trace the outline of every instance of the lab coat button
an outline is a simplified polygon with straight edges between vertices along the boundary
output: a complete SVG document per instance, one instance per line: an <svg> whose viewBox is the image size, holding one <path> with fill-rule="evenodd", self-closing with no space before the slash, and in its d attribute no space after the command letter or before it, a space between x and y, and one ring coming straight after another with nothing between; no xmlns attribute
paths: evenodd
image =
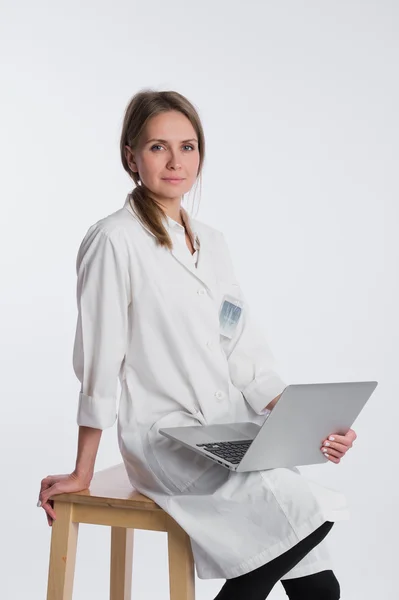
<svg viewBox="0 0 399 600"><path fill-rule="evenodd" d="M200 295L204 295L206 294L206 290L203 288L199 288L197 293Z"/></svg>
<svg viewBox="0 0 399 600"><path fill-rule="evenodd" d="M215 392L215 397L219 400L221 400L224 396L224 392L220 390L219 390Z"/></svg>
<svg viewBox="0 0 399 600"><path fill-rule="evenodd" d="M212 341L208 341L207 343L207 347L210 349L213 349L213 345L214 346Z"/></svg>

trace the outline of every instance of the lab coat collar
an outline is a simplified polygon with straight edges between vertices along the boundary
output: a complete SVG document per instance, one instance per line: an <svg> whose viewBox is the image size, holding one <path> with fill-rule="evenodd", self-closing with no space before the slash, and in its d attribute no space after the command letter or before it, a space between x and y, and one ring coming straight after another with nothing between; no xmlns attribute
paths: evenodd
<svg viewBox="0 0 399 600"><path fill-rule="evenodd" d="M200 246L199 238L189 214L182 206L181 208L181 215L184 226L179 223L173 219L168 215L165 214L166 220L165 224L168 231L172 236L175 232L178 235L185 235L185 231L187 230L190 236L193 245L195 250L198 250Z"/></svg>
<svg viewBox="0 0 399 600"><path fill-rule="evenodd" d="M167 230L172 238L173 246L171 252L175 259L186 269L204 284L209 289L213 289L215 285L215 278L213 270L213 263L211 254L205 245L201 246L201 242L195 224L186 210L181 206L181 211L182 219L188 229L192 232L193 236L192 240L195 250L198 250L198 255L197 266L195 266L188 252L182 245L173 240L174 234L184 232L184 227L167 215L164 222ZM155 236L141 220L135 210L131 193L129 193L126 198L124 207L132 214L146 231L155 237Z"/></svg>

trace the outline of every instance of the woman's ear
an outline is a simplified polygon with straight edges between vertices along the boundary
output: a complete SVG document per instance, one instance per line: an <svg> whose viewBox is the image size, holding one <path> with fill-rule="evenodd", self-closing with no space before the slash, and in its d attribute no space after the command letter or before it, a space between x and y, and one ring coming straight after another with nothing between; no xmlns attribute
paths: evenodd
<svg viewBox="0 0 399 600"><path fill-rule="evenodd" d="M132 172L138 172L138 169L136 163L134 159L134 154L131 148L127 145L125 145L125 156L129 166Z"/></svg>

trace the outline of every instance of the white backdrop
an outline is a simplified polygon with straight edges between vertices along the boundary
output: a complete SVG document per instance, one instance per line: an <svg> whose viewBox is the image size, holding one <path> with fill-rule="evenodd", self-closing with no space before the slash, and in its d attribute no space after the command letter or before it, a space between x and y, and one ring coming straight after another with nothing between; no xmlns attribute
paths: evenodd
<svg viewBox="0 0 399 600"><path fill-rule="evenodd" d="M156 1L14 2L2 0L0 23L2 85L1 136L1 356L2 408L0 444L2 461L1 596L8 600L43 600L46 592L50 532L43 510L35 508L41 478L49 474L72 471L75 464L77 434L76 415L79 384L72 370L72 347L76 321L75 260L78 246L89 225L121 207L132 184L121 166L118 146L124 108L140 88L173 89L187 96L198 108L205 130L207 150L199 218L226 233L241 284L289 383L376 380L380 383L354 427L359 439L342 463L303 468L305 474L348 495L352 520L335 524L329 539L344 600L373 600L378 595L393 600L397 566L398 504L396 425L399 414L395 368L398 364L398 204L399 8L394 0L319 2L206 0L196 4L185 0ZM109 530L101 527L80 526L74 600L108 599ZM168 599L166 533L140 532L136 534L133 599ZM115 426L103 434L96 465L97 470L120 462ZM196 579L197 600L212 600L225 581ZM276 600L287 597L278 583L270 597Z"/></svg>

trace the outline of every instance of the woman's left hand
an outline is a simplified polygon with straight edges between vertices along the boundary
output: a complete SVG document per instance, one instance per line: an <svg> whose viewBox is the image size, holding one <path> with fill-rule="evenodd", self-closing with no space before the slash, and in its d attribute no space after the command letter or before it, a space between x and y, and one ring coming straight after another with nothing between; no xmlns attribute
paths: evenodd
<svg viewBox="0 0 399 600"><path fill-rule="evenodd" d="M354 430L350 429L345 436L337 434L331 434L327 439L322 441L321 450L326 457L330 460L335 463L339 463L341 459L352 446L354 441L356 440L357 436Z"/></svg>

